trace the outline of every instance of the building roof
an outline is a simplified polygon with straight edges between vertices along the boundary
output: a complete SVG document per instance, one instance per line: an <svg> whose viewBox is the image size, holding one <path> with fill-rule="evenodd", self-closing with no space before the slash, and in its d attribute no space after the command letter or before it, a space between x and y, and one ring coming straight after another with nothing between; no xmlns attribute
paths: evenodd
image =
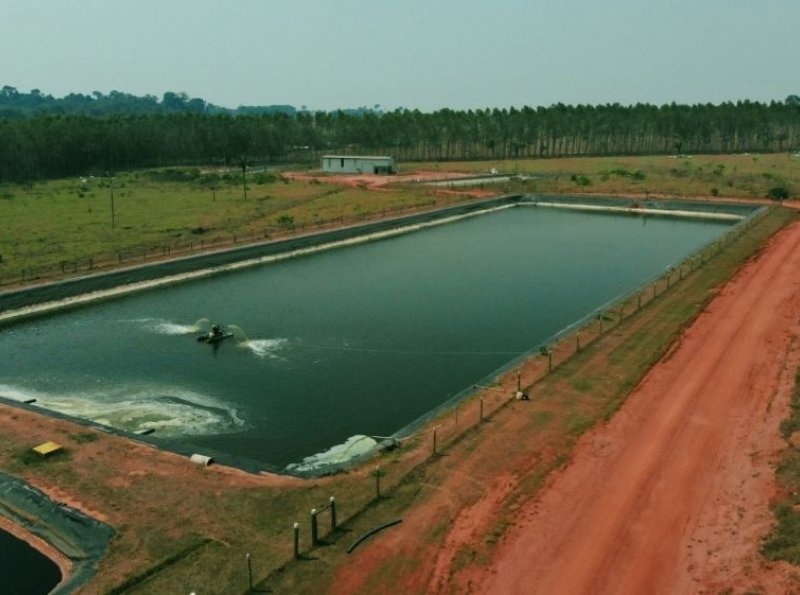
<svg viewBox="0 0 800 595"><path fill-rule="evenodd" d="M394 159L390 156L377 156L347 155L323 155L322 158L345 159L371 159L375 160L378 159L383 160Z"/></svg>

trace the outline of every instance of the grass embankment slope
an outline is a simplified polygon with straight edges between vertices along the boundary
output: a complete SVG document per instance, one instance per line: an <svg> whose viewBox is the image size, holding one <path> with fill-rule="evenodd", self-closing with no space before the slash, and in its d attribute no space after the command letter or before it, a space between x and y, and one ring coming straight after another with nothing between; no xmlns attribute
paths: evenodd
<svg viewBox="0 0 800 595"><path fill-rule="evenodd" d="M579 434L614 412L631 389L713 294L713 288L724 281L780 227L796 216L790 210L776 209L720 254L569 360L535 386L533 402L513 402L486 424L477 424L477 404L474 400L460 409L459 431L472 426L460 439L442 429L440 448L446 456L430 458L429 436L378 458L375 463L387 472L381 483L386 497L376 501L372 467L314 481L249 476L220 468L204 469L190 465L185 458L19 409L0 406L0 467L46 490L54 498L76 505L114 526L118 533L100 570L85 592L176 592L207 589L216 592L245 592L247 584L245 553L252 553L255 583L272 588L319 593L346 559L343 550L357 534L402 514L438 491L446 491L456 507L465 506L479 496L498 469L497 458L483 459L481 453L512 448L508 463L516 488L499 504L493 525L486 529L487 541L457 552L456 568L481 559L510 521L517 499L528 498L538 489L547 472L565 461ZM340 520L352 517L345 530L326 546L307 551L311 560L291 563L293 521L302 522L302 549L308 549L308 510L326 504L331 493L338 499ZM369 585L384 587L413 568L413 552L403 553L391 567L376 568ZM35 461L26 454L29 447L50 439L66 445L67 456ZM442 541L450 516L438 515L419 539L431 544ZM525 379L542 366L544 358L537 358L522 370ZM455 476L469 478L454 490L448 483ZM515 379L507 378L503 381L508 396ZM523 426L508 426L509 419ZM463 461L458 474L451 472Z"/></svg>

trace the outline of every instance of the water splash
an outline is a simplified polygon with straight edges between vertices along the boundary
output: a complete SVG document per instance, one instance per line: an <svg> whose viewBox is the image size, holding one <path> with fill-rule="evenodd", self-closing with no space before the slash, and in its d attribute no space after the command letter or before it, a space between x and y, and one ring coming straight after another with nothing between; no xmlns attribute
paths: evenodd
<svg viewBox="0 0 800 595"><path fill-rule="evenodd" d="M156 319L148 318L146 319L136 319L131 322L143 324L145 329L156 334L171 335L180 335L196 333L204 329L208 328L210 324L208 318L202 318L198 320L193 324L189 325L162 319Z"/></svg>
<svg viewBox="0 0 800 595"><path fill-rule="evenodd" d="M227 325L227 329L234 333L234 336L239 335L243 338L244 342L249 342L250 340L242 328L235 324Z"/></svg>
<svg viewBox="0 0 800 595"><path fill-rule="evenodd" d="M248 350L258 357L262 358L281 359L278 353L289 341L283 338L276 339L268 339L246 340L239 343L239 346Z"/></svg>

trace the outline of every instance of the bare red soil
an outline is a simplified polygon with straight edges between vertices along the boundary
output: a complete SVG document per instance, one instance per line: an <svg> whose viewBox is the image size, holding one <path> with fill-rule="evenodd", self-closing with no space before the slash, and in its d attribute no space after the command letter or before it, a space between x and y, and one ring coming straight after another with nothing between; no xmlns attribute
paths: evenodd
<svg viewBox="0 0 800 595"><path fill-rule="evenodd" d="M453 467L446 482L406 514L402 529L370 545L336 575L335 588L340 592L370 591L369 576L378 571L398 578L402 592L543 593L645 593L792 592L800 589L800 574L786 563L766 563L757 550L772 524L769 502L776 493L773 465L785 442L779 437L779 422L788 415L788 402L800 356L800 225L795 224L776 235L758 258L749 263L726 285L665 358L655 366L610 422L586 434L577 445L567 467L551 475L542 491L517 508L518 517L487 559L464 564L456 556L468 545L485 542L493 522L493 512L517 486L522 458L544 455L519 451L529 438L513 434L519 418L504 420L504 431L488 435L481 445L482 456L494 451L496 463L490 474L481 473L471 457L449 461ZM419 538L444 517L450 520L443 542ZM481 495L468 504L459 495L476 485Z"/></svg>
<svg viewBox="0 0 800 595"><path fill-rule="evenodd" d="M321 174L313 172L304 173L298 172L287 172L282 174L291 180L309 181L313 180L352 187L364 187L373 190L382 188L390 184L399 183L412 183L465 177L464 173L421 170L405 174L390 175L362 174Z"/></svg>

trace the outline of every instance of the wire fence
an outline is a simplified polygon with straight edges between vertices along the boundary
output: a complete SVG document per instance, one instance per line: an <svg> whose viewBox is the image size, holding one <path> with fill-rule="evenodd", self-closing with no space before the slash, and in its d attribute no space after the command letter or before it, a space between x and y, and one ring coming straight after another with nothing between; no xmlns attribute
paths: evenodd
<svg viewBox="0 0 800 595"><path fill-rule="evenodd" d="M83 258L65 260L49 265L21 267L0 273L0 287L22 286L105 272L115 269L169 260L201 253L228 249L267 242L359 223L415 213L432 208L455 203L437 198L433 198L407 206L389 206L369 213L365 212L295 224L288 221L282 225L267 226L255 233L228 233L211 236L177 240L173 242L127 248L122 250L97 254Z"/></svg>

